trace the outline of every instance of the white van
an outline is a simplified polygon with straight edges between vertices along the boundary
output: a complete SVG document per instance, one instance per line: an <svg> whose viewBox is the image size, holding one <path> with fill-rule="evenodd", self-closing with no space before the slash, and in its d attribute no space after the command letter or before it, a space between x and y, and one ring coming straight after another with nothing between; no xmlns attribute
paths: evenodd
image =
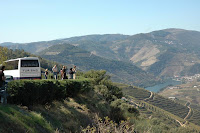
<svg viewBox="0 0 200 133"><path fill-rule="evenodd" d="M8 75L13 76L14 80L19 79L41 79L41 71L39 59L36 57L23 57L25 58L21 58L13 59L5 61L6 70L4 72L5 75Z"/></svg>

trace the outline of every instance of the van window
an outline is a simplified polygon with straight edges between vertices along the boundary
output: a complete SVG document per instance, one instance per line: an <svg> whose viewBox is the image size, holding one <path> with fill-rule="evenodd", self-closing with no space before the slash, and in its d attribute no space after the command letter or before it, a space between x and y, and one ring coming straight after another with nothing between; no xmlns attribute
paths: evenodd
<svg viewBox="0 0 200 133"><path fill-rule="evenodd" d="M5 63L6 69L7 70L17 70L18 68L18 64L19 60L14 60L16 61L10 61Z"/></svg>
<svg viewBox="0 0 200 133"><path fill-rule="evenodd" d="M21 67L39 67L39 63L38 60L21 60Z"/></svg>

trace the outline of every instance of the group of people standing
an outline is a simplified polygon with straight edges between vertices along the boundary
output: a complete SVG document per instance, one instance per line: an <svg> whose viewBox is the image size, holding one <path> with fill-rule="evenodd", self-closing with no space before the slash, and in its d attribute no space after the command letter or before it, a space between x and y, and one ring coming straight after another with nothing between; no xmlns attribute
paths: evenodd
<svg viewBox="0 0 200 133"><path fill-rule="evenodd" d="M66 79L75 79L76 77L76 67L75 65L72 69L71 67L69 71L68 73L66 68L67 67L63 66L59 73L57 66L55 65L52 69L53 74L53 78L57 80L58 78L58 74L60 73L61 77L61 80ZM49 73L47 68L45 71L45 75L44 73L45 77L46 80L48 77L48 75ZM67 72L68 74L68 75L67 77Z"/></svg>

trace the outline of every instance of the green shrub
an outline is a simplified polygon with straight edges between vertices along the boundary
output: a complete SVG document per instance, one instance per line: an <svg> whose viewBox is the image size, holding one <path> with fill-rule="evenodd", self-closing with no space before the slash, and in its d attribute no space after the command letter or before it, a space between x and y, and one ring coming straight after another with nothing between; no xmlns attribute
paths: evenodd
<svg viewBox="0 0 200 133"><path fill-rule="evenodd" d="M139 116L139 111L135 108L132 106L128 104L124 101L120 99L118 99L116 100L112 102L111 101L110 107L111 105L111 116L112 120L113 120L118 123L122 120L125 120L129 118L134 117L134 118L138 116Z"/></svg>
<svg viewBox="0 0 200 133"><path fill-rule="evenodd" d="M114 86L110 81L109 83L111 84L99 85L95 85L94 87L96 92L102 95L106 100L106 101L110 103L111 102L122 97L123 95L122 91L121 90L121 89L116 86Z"/></svg>
<svg viewBox="0 0 200 133"><path fill-rule="evenodd" d="M122 89L113 84L114 83L110 80L110 76L106 74L106 71L104 70L100 70L94 71L96 70L91 70L87 72L82 75L86 78L94 79L93 80L93 82L92 82L94 86L96 92L102 95L103 95L103 96L109 103L117 99L119 99L123 96Z"/></svg>
<svg viewBox="0 0 200 133"><path fill-rule="evenodd" d="M101 84L101 81L110 79L110 76L106 75L106 71L104 70L91 70L87 72L82 75L86 78L90 78L94 79L95 84Z"/></svg>
<svg viewBox="0 0 200 133"><path fill-rule="evenodd" d="M73 97L78 94L81 93L87 92L92 88L91 86L91 82L92 81L84 79L86 80L65 80L61 81L55 80L18 80L11 82L8 83L8 87L7 90L9 95L8 100L8 102L16 104L21 104L27 106L35 104L45 104L53 101L54 100L62 100L66 98L67 97Z"/></svg>

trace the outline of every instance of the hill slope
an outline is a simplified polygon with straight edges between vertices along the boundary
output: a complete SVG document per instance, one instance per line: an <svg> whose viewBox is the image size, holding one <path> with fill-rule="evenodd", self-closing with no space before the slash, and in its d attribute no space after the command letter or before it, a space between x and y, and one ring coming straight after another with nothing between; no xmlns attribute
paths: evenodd
<svg viewBox="0 0 200 133"><path fill-rule="evenodd" d="M166 30L155 31L150 33L144 34L139 34L131 36L125 36L117 40L112 40L104 39L102 42L101 39L96 39L93 35L92 37L88 36L76 38L63 39L63 41L73 44L83 49L86 49L94 53L99 56L115 60L130 61L134 63L139 67L143 69L153 73L159 76L165 76L170 77L176 75L186 74L190 74L191 67L200 62L200 55L198 51L200 50L200 32L195 31L191 31L179 29L164 29ZM100 36L104 38L105 35ZM159 71L156 70L159 69Z"/></svg>
<svg viewBox="0 0 200 133"><path fill-rule="evenodd" d="M179 133L196 132L200 132L200 127L195 125L191 123L184 123L183 124L184 120L164 110L159 106L155 106L144 101L141 99L143 98L147 99L150 93L143 89L136 88L132 88L134 93L131 101L123 101L123 100L110 97L110 98L114 100L110 103L106 99L106 97L109 98L109 95L105 95L103 94L110 93L116 94L111 91L105 91L105 85L97 83L92 90L76 95L72 97L66 97L65 100L57 101L43 105L38 104L34 104L31 108L31 110L27 110L27 107L18 105L0 105L0 132L10 132L15 131L16 133L25 132L43 132L52 133L56 131L59 132L80 132L81 127L86 128L88 124L94 125L95 120L94 117L97 114L102 118L106 116L112 117L114 113L117 120L120 116L124 115L132 120L129 124L134 125L134 131L139 132L174 132ZM54 80L45 80L41 81L23 81L27 83L32 83L43 82L56 81ZM170 111L177 110L176 106L171 106L168 103L167 106L170 106ZM140 112L140 116L135 116L136 111L135 107L137 107ZM58 81L54 83L60 85L66 81ZM160 100L161 102L166 101L161 96ZM70 89L74 90L73 86L69 86L68 91ZM176 120L178 120L182 125L186 125L183 128ZM108 118L105 118L101 120L108 122ZM76 79L69 82L77 83ZM25 85L25 88L29 90L29 86ZM14 90L14 95L18 95ZM171 101L172 105L176 102ZM108 123L104 127L105 129L108 125ZM23 94L28 94L26 92ZM59 88L55 88L56 90ZM30 94L32 92L28 92ZM123 123L123 125L127 123Z"/></svg>
<svg viewBox="0 0 200 133"><path fill-rule="evenodd" d="M151 85L155 83L155 78L153 75L149 74L148 73L133 65L132 63L106 59L95 55L87 51L81 49L75 46L74 46L67 44L59 44L61 45L56 45L48 48L40 53L39 55L47 59L61 63L66 65L73 64L77 65L79 68L86 71L92 69L98 70L103 69L105 70L112 75L112 77L113 81L120 82L129 83L141 86L147 86Z"/></svg>

